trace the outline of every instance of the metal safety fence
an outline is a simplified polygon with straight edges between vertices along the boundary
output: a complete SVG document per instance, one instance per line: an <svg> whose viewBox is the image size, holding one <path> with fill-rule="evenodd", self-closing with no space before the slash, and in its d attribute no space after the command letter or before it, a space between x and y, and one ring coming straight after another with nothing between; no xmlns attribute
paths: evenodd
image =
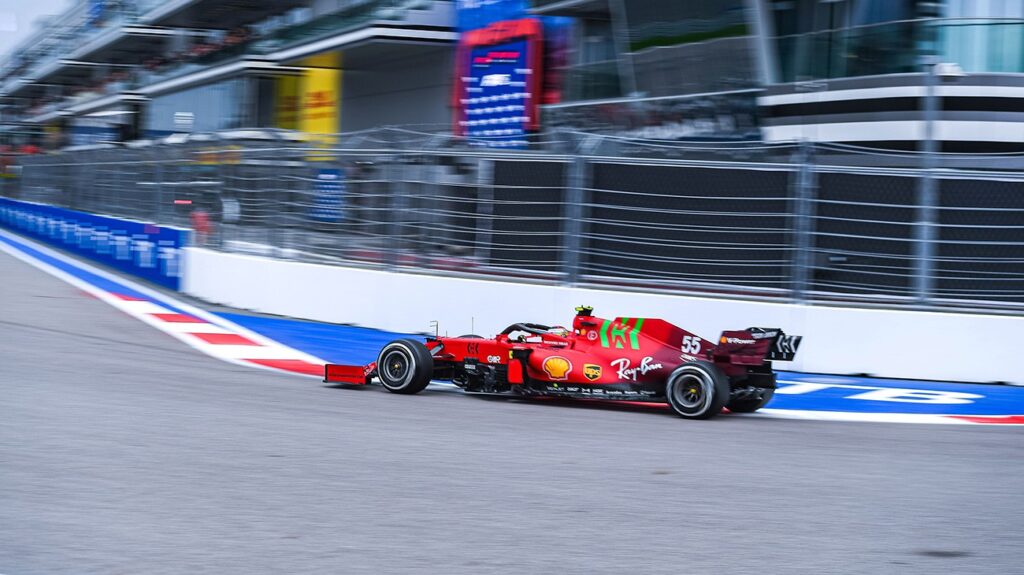
<svg viewBox="0 0 1024 575"><path fill-rule="evenodd" d="M446 136L396 129L384 129L310 141L289 133L253 130L183 137L173 141L70 151L23 159L18 195L24 199L93 212L196 228L196 241L214 249L342 265L649 291L664 291L718 296L934 308L972 308L1017 313L1024 309L1024 156L947 157L939 170L922 170L915 154L886 154L836 146L653 142L565 132L542 135L530 150L492 150ZM923 180L930 179L936 194L924 194Z"/></svg>

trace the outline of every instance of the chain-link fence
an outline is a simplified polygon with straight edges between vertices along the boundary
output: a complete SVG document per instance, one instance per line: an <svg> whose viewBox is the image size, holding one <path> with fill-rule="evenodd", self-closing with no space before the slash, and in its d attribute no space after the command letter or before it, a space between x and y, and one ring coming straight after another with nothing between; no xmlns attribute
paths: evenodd
<svg viewBox="0 0 1024 575"><path fill-rule="evenodd" d="M197 228L197 241L215 249L326 263L558 283L742 297L1017 311L1024 309L1024 192L1024 157L944 157L942 170L923 171L915 154L883 154L830 146L651 142L562 132L540 136L531 150L497 152L442 135L389 129L344 135L329 147L274 130L186 136L181 141L65 152L23 159L21 198L88 211ZM936 183L937 199L930 205L921 183L926 176Z"/></svg>

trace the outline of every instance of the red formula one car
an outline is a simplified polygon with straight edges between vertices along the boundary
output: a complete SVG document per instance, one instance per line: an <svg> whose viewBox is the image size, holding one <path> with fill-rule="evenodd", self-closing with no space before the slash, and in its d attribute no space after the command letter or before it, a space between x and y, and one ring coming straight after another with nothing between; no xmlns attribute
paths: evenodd
<svg viewBox="0 0 1024 575"><path fill-rule="evenodd" d="M387 390L401 394L414 394L423 390L433 380L449 380L467 392L569 398L602 399L668 403L683 418L702 419L716 415L725 407L734 412L753 412L767 404L773 396L776 379L771 360L792 361L800 342L800 336L786 336L780 329L758 328L723 332L717 341L709 341L660 319L628 318L603 319L592 316L592 307L579 307L571 329L527 323L513 324L491 340L477 336L427 337L425 343L412 339L399 339L383 347L377 362L364 366L326 365L324 382L366 385L376 376Z"/></svg>

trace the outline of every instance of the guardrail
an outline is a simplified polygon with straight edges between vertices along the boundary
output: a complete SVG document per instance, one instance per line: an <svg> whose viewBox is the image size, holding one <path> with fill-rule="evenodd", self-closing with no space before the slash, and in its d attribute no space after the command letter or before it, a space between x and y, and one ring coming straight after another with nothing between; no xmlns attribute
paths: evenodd
<svg viewBox="0 0 1024 575"><path fill-rule="evenodd" d="M78 151L24 159L22 193L25 198L85 211L104 212L176 225L213 221L198 240L215 249L342 265L624 289L786 301L1020 312L1024 304L1024 199L1019 157L1003 156L995 172L993 157L948 157L940 170L920 170L913 154L882 154L829 146L653 142L567 133L541 135L530 151L495 151L441 135L391 129L341 135L329 146L299 141L292 134L252 131L185 137L178 143ZM919 189L921 178L933 178L939 191L933 205Z"/></svg>

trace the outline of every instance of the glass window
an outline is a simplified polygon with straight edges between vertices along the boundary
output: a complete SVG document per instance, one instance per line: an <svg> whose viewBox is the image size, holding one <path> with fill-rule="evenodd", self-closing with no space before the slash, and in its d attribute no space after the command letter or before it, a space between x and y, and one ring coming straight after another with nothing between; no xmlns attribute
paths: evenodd
<svg viewBox="0 0 1024 575"><path fill-rule="evenodd" d="M913 0L776 0L771 4L774 14L778 76L784 82L907 72L915 71L915 63L917 27L913 22L915 15L915 4Z"/></svg>
<svg viewBox="0 0 1024 575"><path fill-rule="evenodd" d="M998 20L971 19L969 20L949 20L940 24L939 35L943 61L959 64L967 72L1024 73L1024 22L1010 22Z"/></svg>
<svg viewBox="0 0 1024 575"><path fill-rule="evenodd" d="M946 9L946 15L951 18L1024 18L1024 0L947 0Z"/></svg>
<svg viewBox="0 0 1024 575"><path fill-rule="evenodd" d="M775 34L779 36L788 36L796 34L800 32L798 2L795 0L778 0L771 3L771 8L774 18Z"/></svg>
<svg viewBox="0 0 1024 575"><path fill-rule="evenodd" d="M573 53L569 59L572 63L563 70L564 89L562 101L576 101L605 99L623 97L623 93L620 75L620 62L611 22L607 20L588 18L574 19L570 42Z"/></svg>
<svg viewBox="0 0 1024 575"><path fill-rule="evenodd" d="M178 132L202 132L241 127L246 120L246 108L251 99L246 97L245 89L248 84L245 78L237 78L216 83L190 88L177 92L158 96L152 99L147 108L145 122L146 137L159 137ZM189 118L188 124L183 124L182 118Z"/></svg>
<svg viewBox="0 0 1024 575"><path fill-rule="evenodd" d="M913 19L915 8L913 0L852 0L851 5L851 16L850 21L853 26L874 24Z"/></svg>
<svg viewBox="0 0 1024 575"><path fill-rule="evenodd" d="M939 23L939 38L943 60L958 64L967 72L1024 73L1024 21L1024 0L949 0L944 14L949 18Z"/></svg>
<svg viewBox="0 0 1024 575"><path fill-rule="evenodd" d="M757 86L758 78L748 22L750 15L746 0L709 0L698 2L683 2L676 0L623 0L628 31L628 50L637 90L643 96L663 96L736 90Z"/></svg>

